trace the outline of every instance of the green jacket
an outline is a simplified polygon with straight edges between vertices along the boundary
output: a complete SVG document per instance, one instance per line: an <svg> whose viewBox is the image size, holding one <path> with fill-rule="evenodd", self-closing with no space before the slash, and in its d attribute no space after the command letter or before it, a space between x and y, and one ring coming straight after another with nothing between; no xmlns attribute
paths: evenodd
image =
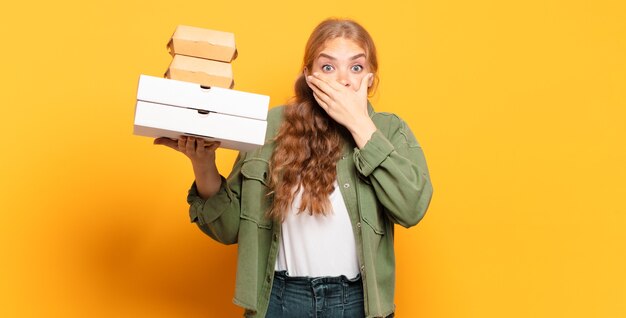
<svg viewBox="0 0 626 318"><path fill-rule="evenodd" d="M395 115L387 113L377 113L368 105L369 114L378 129L362 149L358 149L352 141L346 143L343 154L337 165L337 180L350 216L356 241L358 260L363 281L365 312L367 317L385 317L394 311L395 262L394 249L394 223L407 228L416 225L423 217L428 207L433 191L425 159L421 147L404 121ZM265 145L252 152L240 153L227 180L222 177L222 185L218 193L205 201L199 197L194 183L189 191L190 217L202 231L217 241L226 244L238 243L238 259L234 303L246 309L246 317L264 317L268 307L281 228L281 224L264 217L271 203L267 194L269 161L275 145L273 140L282 121L283 107L270 109L268 117L268 127Z"/></svg>

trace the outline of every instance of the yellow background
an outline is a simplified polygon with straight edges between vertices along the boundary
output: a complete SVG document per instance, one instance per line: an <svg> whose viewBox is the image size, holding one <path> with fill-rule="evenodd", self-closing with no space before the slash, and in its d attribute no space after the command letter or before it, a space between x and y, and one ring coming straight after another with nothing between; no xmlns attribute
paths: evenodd
<svg viewBox="0 0 626 318"><path fill-rule="evenodd" d="M378 110L395 112L408 121L424 148L436 190L428 215L415 229L397 229L397 317L626 317L626 5L620 0L438 1L350 1L319 0L314 2L228 1L60 1L16 1L4 4L0 18L2 74L0 132L3 137L0 170L0 317L238 317L242 311L231 303L234 287L236 246L222 246L210 240L189 223L185 195L193 176L188 160L179 153L152 145L150 139L131 135L138 74L162 75L171 59L164 47L176 25L183 24L234 32L240 53L233 64L237 89L270 95L273 107L289 98L308 34L317 23L328 16L352 17L368 27L380 50L381 84L372 101ZM234 151L219 151L219 168L226 175L234 158Z"/></svg>

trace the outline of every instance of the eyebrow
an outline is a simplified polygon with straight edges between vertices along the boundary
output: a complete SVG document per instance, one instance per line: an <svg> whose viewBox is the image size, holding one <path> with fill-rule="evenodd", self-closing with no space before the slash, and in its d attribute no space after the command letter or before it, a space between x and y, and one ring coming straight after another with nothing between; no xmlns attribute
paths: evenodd
<svg viewBox="0 0 626 318"><path fill-rule="evenodd" d="M338 60L334 57L324 53L320 53L319 57L323 57L327 58L331 60ZM363 53L360 53L350 58L350 60L355 60L361 57L365 57L367 56Z"/></svg>

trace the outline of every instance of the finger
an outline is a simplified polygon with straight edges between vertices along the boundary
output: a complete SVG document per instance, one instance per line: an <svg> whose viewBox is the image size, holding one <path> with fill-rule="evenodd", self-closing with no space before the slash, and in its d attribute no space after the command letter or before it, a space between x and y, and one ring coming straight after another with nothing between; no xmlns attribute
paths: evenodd
<svg viewBox="0 0 626 318"><path fill-rule="evenodd" d="M186 142L186 137L184 136L180 136L177 142L178 149L179 151L184 153Z"/></svg>
<svg viewBox="0 0 626 318"><path fill-rule="evenodd" d="M196 143L195 138L191 137L188 137L187 140L185 147L185 150L186 154L193 154L195 151L195 145Z"/></svg>
<svg viewBox="0 0 626 318"><path fill-rule="evenodd" d="M314 78L316 78L324 83L326 83L328 86L336 91L340 91L344 89L346 87L337 81L326 81L324 78L320 77L319 73L318 72L314 72L316 73L313 73Z"/></svg>
<svg viewBox="0 0 626 318"><path fill-rule="evenodd" d="M359 93L364 94L362 93L367 94L367 91L370 85L368 84L370 83L372 78L373 78L373 73L368 73L367 75L362 78L360 87L358 91Z"/></svg>
<svg viewBox="0 0 626 318"><path fill-rule="evenodd" d="M332 98L318 87L312 84L308 86L313 90L314 95L317 95L319 99L323 100L326 104L330 104L332 102Z"/></svg>
<svg viewBox="0 0 626 318"><path fill-rule="evenodd" d="M307 79L309 83L315 86L326 94L329 95L337 91L337 90L333 88L326 82L317 77L312 76L308 76Z"/></svg>
<svg viewBox="0 0 626 318"><path fill-rule="evenodd" d="M199 154L204 154L205 150L205 140L201 138L199 138L196 140L197 144L196 142L195 152Z"/></svg>
<svg viewBox="0 0 626 318"><path fill-rule="evenodd" d="M178 150L177 143L177 141L166 137L161 137L156 139L155 139L153 143L155 145L162 145L166 146L175 150Z"/></svg>
<svg viewBox="0 0 626 318"><path fill-rule="evenodd" d="M215 151L220 145L221 147L221 142L217 141L211 141L206 143L205 142L205 147L206 151Z"/></svg>
<svg viewBox="0 0 626 318"><path fill-rule="evenodd" d="M321 107L322 107L327 113L329 108L328 106L324 101L320 99L318 95L315 93L313 94L315 99L320 106Z"/></svg>
<svg viewBox="0 0 626 318"><path fill-rule="evenodd" d="M308 86L312 89L315 87L317 88L317 86L312 81L316 79L311 75L307 75L306 77L305 75L305 80Z"/></svg>
<svg viewBox="0 0 626 318"><path fill-rule="evenodd" d="M332 101L328 96L323 93L320 93L319 89L318 91L316 91L314 89L313 94L314 96L319 105L324 107L322 108L328 109L332 102Z"/></svg>

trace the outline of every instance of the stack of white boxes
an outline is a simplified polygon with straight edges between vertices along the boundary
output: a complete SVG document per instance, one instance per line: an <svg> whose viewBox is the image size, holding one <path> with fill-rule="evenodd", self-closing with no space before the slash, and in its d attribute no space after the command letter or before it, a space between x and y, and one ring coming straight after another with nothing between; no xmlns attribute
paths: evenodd
<svg viewBox="0 0 626 318"><path fill-rule="evenodd" d="M166 137L177 139L182 135L200 137L209 140L221 141L221 147L245 151L252 150L265 143L266 121L269 104L269 96L231 90L234 85L231 62L237 55L233 34L229 33L186 26L178 26L168 45L173 60L163 78L141 75L139 81L134 126L134 134L152 137Z"/></svg>

